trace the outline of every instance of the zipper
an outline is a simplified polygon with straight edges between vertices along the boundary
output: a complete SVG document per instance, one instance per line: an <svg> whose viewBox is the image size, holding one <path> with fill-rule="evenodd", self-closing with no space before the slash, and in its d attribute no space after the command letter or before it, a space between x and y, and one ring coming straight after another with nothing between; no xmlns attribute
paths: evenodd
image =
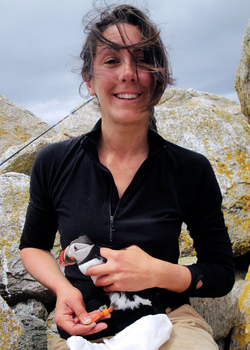
<svg viewBox="0 0 250 350"><path fill-rule="evenodd" d="M111 175L112 179L111 185L110 198L109 208L110 222L110 234L109 238L111 243L113 240L113 234L116 229L115 226L115 220L114 218L115 216L121 201L121 197L114 212L112 216L112 212L111 208L112 204L113 184L113 180L114 182L112 175L109 170L108 170ZM148 157L143 163L153 156L156 153L161 150L161 149L160 149L149 155ZM161 148L163 149L167 147L167 145ZM140 167L141 168L142 164Z"/></svg>
<svg viewBox="0 0 250 350"><path fill-rule="evenodd" d="M111 176L112 178L111 183L110 194L109 211L110 228L109 233L110 231L109 238L110 242L112 242L113 238L113 233L115 230L115 223L114 218L115 214L117 207L114 212L112 216L112 203L113 187L113 177Z"/></svg>
<svg viewBox="0 0 250 350"><path fill-rule="evenodd" d="M110 218L110 242L112 242L113 236L113 232L115 231L114 216L111 215Z"/></svg>

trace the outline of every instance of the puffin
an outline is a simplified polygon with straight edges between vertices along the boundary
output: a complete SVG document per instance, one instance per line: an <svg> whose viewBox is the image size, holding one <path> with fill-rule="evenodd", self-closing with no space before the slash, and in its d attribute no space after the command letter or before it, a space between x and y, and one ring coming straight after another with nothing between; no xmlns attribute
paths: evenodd
<svg viewBox="0 0 250 350"><path fill-rule="evenodd" d="M71 242L61 253L59 259L59 264L62 266L67 266L77 264L80 271L85 275L88 269L89 268L100 264L104 264L108 261L100 255L100 246L92 242L90 238L86 235L82 235L76 239ZM133 292L111 292L107 295L109 295L110 303L110 309L117 310L122 310L139 308L141 304L142 305L152 306L151 300L147 298L143 298ZM94 284L98 276L91 276L93 282Z"/></svg>

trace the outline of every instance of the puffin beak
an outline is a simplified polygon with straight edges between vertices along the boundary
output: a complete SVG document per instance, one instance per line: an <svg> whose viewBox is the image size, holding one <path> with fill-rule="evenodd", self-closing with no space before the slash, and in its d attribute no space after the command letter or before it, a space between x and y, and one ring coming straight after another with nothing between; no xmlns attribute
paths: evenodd
<svg viewBox="0 0 250 350"><path fill-rule="evenodd" d="M75 264L77 261L73 257L68 255L68 248L69 248L68 246L65 250L64 249L60 255L59 260L59 264L62 266L67 266Z"/></svg>

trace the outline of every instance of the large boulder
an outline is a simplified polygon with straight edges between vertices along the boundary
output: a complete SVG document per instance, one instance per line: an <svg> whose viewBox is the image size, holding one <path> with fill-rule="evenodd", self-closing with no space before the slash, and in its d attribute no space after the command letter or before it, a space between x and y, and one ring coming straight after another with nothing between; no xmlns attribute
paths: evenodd
<svg viewBox="0 0 250 350"><path fill-rule="evenodd" d="M250 21L249 19L247 26L245 34L243 38L240 61L237 70L235 80L235 88L238 94L241 105L242 112L250 119Z"/></svg>
<svg viewBox="0 0 250 350"><path fill-rule="evenodd" d="M0 163L5 160L1 155L10 147L14 145L21 145L31 139L36 137L51 127L33 114L20 106L17 105L8 100L7 98L0 94ZM46 134L51 137L56 135L56 131L52 129Z"/></svg>

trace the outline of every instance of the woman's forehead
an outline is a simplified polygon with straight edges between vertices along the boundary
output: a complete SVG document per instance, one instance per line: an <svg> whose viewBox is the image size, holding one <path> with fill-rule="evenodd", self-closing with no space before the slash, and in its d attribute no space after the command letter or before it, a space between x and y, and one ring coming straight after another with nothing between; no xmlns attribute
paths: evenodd
<svg viewBox="0 0 250 350"><path fill-rule="evenodd" d="M139 28L133 25L124 23L118 23L117 25L115 24L108 27L103 33L104 37L112 42L123 45L132 45L137 43L141 41L142 39L141 32Z"/></svg>

